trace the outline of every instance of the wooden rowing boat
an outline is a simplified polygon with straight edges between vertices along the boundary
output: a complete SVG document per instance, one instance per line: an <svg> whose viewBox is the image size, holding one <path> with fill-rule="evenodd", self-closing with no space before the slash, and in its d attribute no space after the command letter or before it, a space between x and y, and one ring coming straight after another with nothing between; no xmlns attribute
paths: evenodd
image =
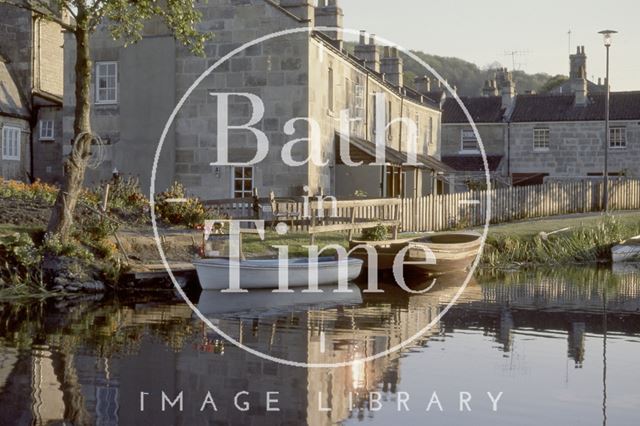
<svg viewBox="0 0 640 426"><path fill-rule="evenodd" d="M409 248L404 264L412 271L432 275L465 270L470 267L477 256L482 244L482 235L472 231L462 231L458 232L444 232L431 234L408 242Z"/></svg>
<svg viewBox="0 0 640 426"><path fill-rule="evenodd" d="M481 245L482 237L479 233L470 231L457 231L455 232L445 232L426 234L412 238L380 241L351 241L349 249L354 251L349 256L365 261L363 267L368 267L368 254L366 249L357 247L365 245L373 247L377 253L378 259L377 270L392 270L395 258L402 249L409 247L404 260L404 264L409 266L412 271L430 274L439 274L467 269L476 257ZM425 264L427 260L427 253L433 253L435 263Z"/></svg>
<svg viewBox="0 0 640 426"><path fill-rule="evenodd" d="M399 251L407 246L407 244L416 239L415 238L377 241L360 241L354 240L349 242L349 250L353 250L350 256L364 261L363 267L368 269L368 254L365 248L360 246L371 246L376 250L377 256L377 270L392 270L394 260Z"/></svg>
<svg viewBox="0 0 640 426"><path fill-rule="evenodd" d="M640 262L640 236L636 236L620 243L612 248L611 252L612 254L612 260L614 263L625 262Z"/></svg>

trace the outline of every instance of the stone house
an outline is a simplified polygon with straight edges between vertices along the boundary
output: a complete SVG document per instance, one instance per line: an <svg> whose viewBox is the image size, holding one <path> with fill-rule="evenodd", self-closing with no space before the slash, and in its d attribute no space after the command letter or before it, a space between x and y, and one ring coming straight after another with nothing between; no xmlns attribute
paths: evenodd
<svg viewBox="0 0 640 426"><path fill-rule="evenodd" d="M0 176L5 179L30 180L38 179L48 182L58 182L62 176L62 108L63 36L59 25L36 17L30 12L5 4L0 4L0 121L2 148L0 159Z"/></svg>
<svg viewBox="0 0 640 426"><path fill-rule="evenodd" d="M376 45L375 38L362 33L353 55L345 49L342 32L303 31L263 41L236 54L204 78L183 104L167 134L159 159L156 187L160 191L174 181L182 182L192 193L207 199L249 196L254 187L264 196L273 189L277 196L302 196L306 185L310 192L347 197L360 190L371 196L423 195L438 187L445 191L444 174L452 170L440 161L440 104L403 85L403 61L395 49ZM104 29L98 29L91 42L95 73L92 126L105 143L100 152L101 165L86 176L90 183L109 178L115 169L120 173L139 175L143 187L149 187L154 154L165 123L178 101L200 75L225 55L256 38L287 29L320 26L342 27L343 12L334 0L323 0L316 6L309 0L212 0L200 6L203 16L199 29L212 32L213 38L205 44L205 57L195 56L178 44L162 25L148 24L141 42L125 48ZM269 149L264 160L252 166L211 165L218 161L219 110L227 99L228 122L229 126L243 126L252 120L258 97L265 109L251 130L231 130L228 135L228 160L232 163L249 162L256 154L256 132L268 138ZM73 73L65 73L65 139L72 134ZM413 135L399 119L416 121L418 165L406 165ZM375 160L375 138L383 136L385 143L385 162L379 165ZM282 159L283 151L300 164L311 155L324 165L306 163L293 167L287 166ZM342 146L354 162L363 161L360 167L348 167L339 154ZM389 125L379 136L373 123L383 115ZM65 43L65 55L68 60L74 55L72 43ZM353 122L345 122L340 116L346 109ZM297 139L311 139L312 143L290 143Z"/></svg>
<svg viewBox="0 0 640 426"><path fill-rule="evenodd" d="M462 101L473 120L480 136L487 159L492 185L501 186L508 182L505 150L508 128L505 121L514 106L515 98L515 86L511 73L504 69L499 69L496 74L498 79L485 82L482 97L461 97ZM449 97L444 102L442 123L442 161L456 170L456 180L458 189L477 188L483 187L486 179L485 166L476 135L466 115L455 98Z"/></svg>
<svg viewBox="0 0 640 426"><path fill-rule="evenodd" d="M570 78L545 94L532 93L513 95L513 84L504 84L512 79L504 69L497 71L496 81L486 81L482 97L462 99L475 120L486 150L491 173L499 185L501 180L516 185L532 185L554 180L594 178L603 174L605 143L605 86L586 79L586 54L583 46L578 46L576 54L570 56ZM639 176L637 164L640 160L640 92L612 92L610 104L610 119L609 174L614 175ZM458 182L473 179L473 174L484 177L484 166L477 154L467 155L461 144L473 145L472 136L469 132L470 126L458 107L447 99L443 113L442 160L461 173ZM499 102L498 91L502 94L501 108Z"/></svg>

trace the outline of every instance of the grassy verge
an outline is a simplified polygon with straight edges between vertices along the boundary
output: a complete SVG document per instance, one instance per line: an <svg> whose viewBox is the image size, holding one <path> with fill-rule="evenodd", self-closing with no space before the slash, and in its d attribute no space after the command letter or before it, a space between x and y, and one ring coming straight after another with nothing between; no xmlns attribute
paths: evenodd
<svg viewBox="0 0 640 426"><path fill-rule="evenodd" d="M483 266L498 267L525 265L559 265L571 263L596 263L609 261L611 247L622 240L640 234L640 217L637 213L633 214L625 213L606 216L575 217L551 219L491 227L482 261ZM566 229L561 232L550 234L561 229Z"/></svg>

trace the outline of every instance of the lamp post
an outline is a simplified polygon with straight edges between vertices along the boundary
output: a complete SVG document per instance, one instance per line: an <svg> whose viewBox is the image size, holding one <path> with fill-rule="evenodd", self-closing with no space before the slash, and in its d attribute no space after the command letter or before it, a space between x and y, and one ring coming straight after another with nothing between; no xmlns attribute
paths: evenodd
<svg viewBox="0 0 640 426"><path fill-rule="evenodd" d="M612 41L612 35L617 33L617 31L611 30L604 30L599 32L599 34L603 35L604 43L606 50L606 77L605 81L606 87L605 110L605 136L604 165L604 170L603 181L604 185L603 196L603 208L604 212L608 212L608 156L610 144L610 128L609 124L610 108L610 95L609 66L610 48Z"/></svg>

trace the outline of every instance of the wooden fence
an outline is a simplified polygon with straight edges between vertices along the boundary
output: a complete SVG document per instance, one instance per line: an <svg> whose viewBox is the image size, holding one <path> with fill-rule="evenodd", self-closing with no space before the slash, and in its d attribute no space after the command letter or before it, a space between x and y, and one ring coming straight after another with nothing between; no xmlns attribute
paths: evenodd
<svg viewBox="0 0 640 426"><path fill-rule="evenodd" d="M603 182L586 181L555 182L541 185L493 189L489 191L474 191L401 199L400 218L401 230L409 232L434 231L485 225L488 213L491 224L502 223L518 220L576 213L596 212L602 210ZM322 224L394 220L397 213L388 199L367 200L352 208L353 201L339 200L335 213L331 211L331 202L327 199L323 208ZM618 179L609 181L609 210L627 210L640 209L640 179ZM254 199L218 200L206 203L218 213L235 218L255 218L261 215L256 212ZM304 205L301 199L278 201L278 210L304 214ZM314 227L310 219L319 217L316 204L312 202L308 220L299 220L296 229L308 231Z"/></svg>

